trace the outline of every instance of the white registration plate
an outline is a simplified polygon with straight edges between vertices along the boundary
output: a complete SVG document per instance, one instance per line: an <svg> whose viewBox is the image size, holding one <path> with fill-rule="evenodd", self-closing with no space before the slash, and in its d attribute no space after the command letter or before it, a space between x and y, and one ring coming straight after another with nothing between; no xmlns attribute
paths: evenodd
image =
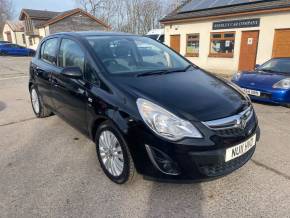
<svg viewBox="0 0 290 218"><path fill-rule="evenodd" d="M251 137L251 138L244 142L240 144L227 149L226 152L225 158L225 162L227 162L241 156L246 153L254 146L255 146L256 142L256 133L255 135Z"/></svg>
<svg viewBox="0 0 290 218"><path fill-rule="evenodd" d="M246 94L256 96L261 96L261 92L256 90L246 89L247 88L242 88L242 89Z"/></svg>

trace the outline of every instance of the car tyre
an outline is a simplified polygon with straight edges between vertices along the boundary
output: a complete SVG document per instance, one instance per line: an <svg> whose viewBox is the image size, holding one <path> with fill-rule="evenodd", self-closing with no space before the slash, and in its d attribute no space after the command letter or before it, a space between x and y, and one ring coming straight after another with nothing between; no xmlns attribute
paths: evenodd
<svg viewBox="0 0 290 218"><path fill-rule="evenodd" d="M6 52L2 52L4 51L0 52L0 56L6 56L7 55Z"/></svg>
<svg viewBox="0 0 290 218"><path fill-rule="evenodd" d="M128 184L133 182L135 178L137 173L134 164L133 160L126 142L124 138L120 132L111 121L107 121L101 124L96 133L95 142L96 146L96 150L99 162L103 171L110 180L118 184Z"/></svg>
<svg viewBox="0 0 290 218"><path fill-rule="evenodd" d="M43 103L43 101L40 95L36 86L32 85L30 89L30 95L32 107L35 115L39 118L44 118L52 115L52 113Z"/></svg>
<svg viewBox="0 0 290 218"><path fill-rule="evenodd" d="M28 56L32 57L35 56L35 52L34 51L30 51L28 55Z"/></svg>

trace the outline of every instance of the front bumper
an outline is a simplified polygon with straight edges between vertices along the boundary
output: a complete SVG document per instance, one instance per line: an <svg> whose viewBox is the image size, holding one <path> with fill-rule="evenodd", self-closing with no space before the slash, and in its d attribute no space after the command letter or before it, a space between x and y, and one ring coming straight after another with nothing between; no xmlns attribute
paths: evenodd
<svg viewBox="0 0 290 218"><path fill-rule="evenodd" d="M161 181L168 181L172 182L176 181L181 182L192 182L210 180L224 176L236 170L244 165L252 156L255 150L255 146L243 155L226 163L225 158L226 149L242 143L255 134L257 135L257 142L260 137L260 130L256 122L251 126L252 130L248 135L228 137L214 135L212 134L202 139L189 139L174 143L163 140L153 134L144 126L133 127L126 136L137 171L147 179ZM149 156L148 149L146 151L146 146L160 151L168 156L174 163L173 165L179 173L173 175L165 172L156 165Z"/></svg>
<svg viewBox="0 0 290 218"><path fill-rule="evenodd" d="M247 84L240 84L240 83L236 81L232 81L242 88L255 90L261 92L261 96L255 96L249 95L252 100L261 102L278 104L282 105L285 104L289 104L290 102L290 90L280 89L275 89L271 87L263 87L251 86Z"/></svg>

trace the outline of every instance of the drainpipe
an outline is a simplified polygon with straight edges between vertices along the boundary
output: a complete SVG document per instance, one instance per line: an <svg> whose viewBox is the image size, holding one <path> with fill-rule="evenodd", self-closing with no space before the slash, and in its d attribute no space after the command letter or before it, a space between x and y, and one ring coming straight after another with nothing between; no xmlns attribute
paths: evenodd
<svg viewBox="0 0 290 218"><path fill-rule="evenodd" d="M15 44L17 44L17 41L16 32L13 31L15 39Z"/></svg>

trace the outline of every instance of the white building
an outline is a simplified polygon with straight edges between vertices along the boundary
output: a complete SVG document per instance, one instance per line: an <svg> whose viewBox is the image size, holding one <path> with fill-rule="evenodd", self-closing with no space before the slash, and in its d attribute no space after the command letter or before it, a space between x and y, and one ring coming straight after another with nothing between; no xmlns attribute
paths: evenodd
<svg viewBox="0 0 290 218"><path fill-rule="evenodd" d="M26 39L24 31L24 23L21 21L6 21L3 31L3 36L4 40L13 43L26 47Z"/></svg>
<svg viewBox="0 0 290 218"><path fill-rule="evenodd" d="M9 21L5 24L3 34L5 40L34 49L36 49L38 45L42 38L51 34L59 32L86 31L95 31L93 30L105 31L111 28L102 21L93 16L80 8L77 8L72 10L61 12L48 11L42 10L22 9L19 18L20 22L11 22Z"/></svg>
<svg viewBox="0 0 290 218"><path fill-rule="evenodd" d="M237 0L225 2L226 1L198 0L191 0L179 7L160 21L165 25L165 42L197 65L212 72L225 73L232 73L239 70L253 70L256 64L261 64L273 57L290 57L290 0L270 0L266 1L256 0Z"/></svg>

